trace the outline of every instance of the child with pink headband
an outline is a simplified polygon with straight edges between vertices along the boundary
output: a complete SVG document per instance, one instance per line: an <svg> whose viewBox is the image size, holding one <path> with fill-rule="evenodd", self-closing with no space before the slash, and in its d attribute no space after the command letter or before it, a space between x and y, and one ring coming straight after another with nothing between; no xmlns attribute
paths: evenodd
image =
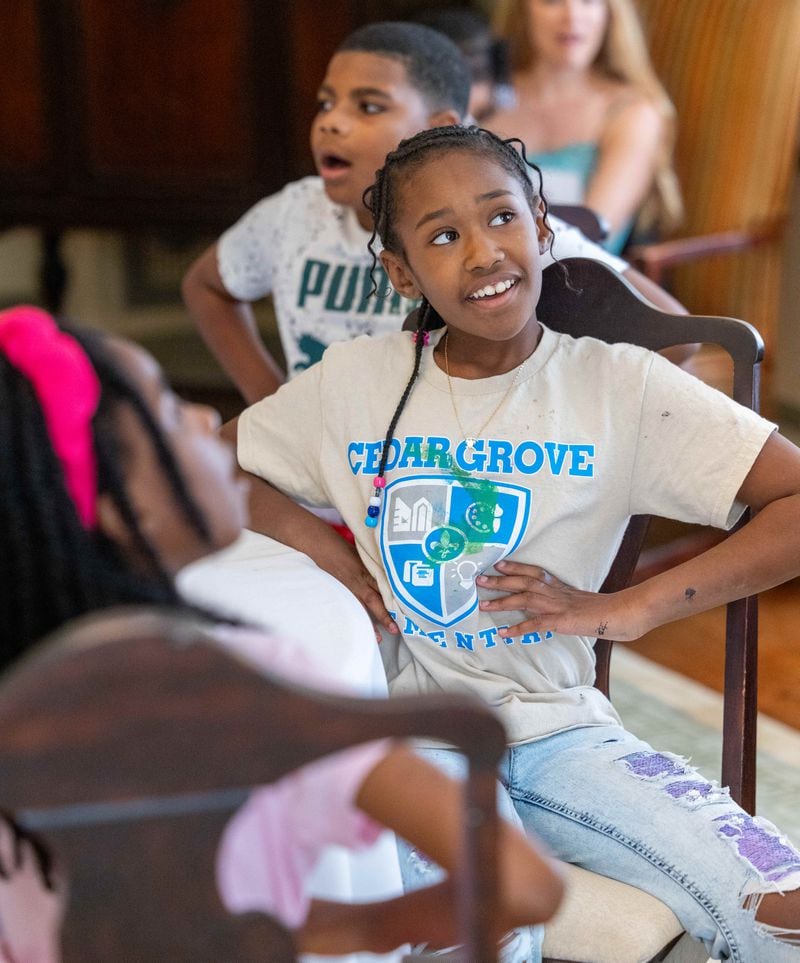
<svg viewBox="0 0 800 963"><path fill-rule="evenodd" d="M212 410L183 402L169 390L154 359L130 343L85 332L65 333L39 308L22 307L0 313L0 566L0 622L7 628L2 658L6 663L47 632L78 615L119 603L166 603L185 608L173 581L181 567L233 542L247 520L247 487L237 474L232 450L217 436L218 419ZM305 893L304 882L325 846L334 843L360 849L371 841L382 824L398 830L448 868L454 867L460 834L460 788L404 746L380 742L357 747L257 791L229 825L218 861L223 900L233 912L268 910L294 929L299 950L314 953L383 952L406 942L452 943L456 933L450 882L391 901L365 906L343 905L317 912ZM512 826L501 826L501 898L503 930L542 921L553 913L561 894L561 880L549 861ZM287 670L295 653L285 643L198 612L219 642L272 669ZM305 683L315 668L302 669ZM303 829L302 846L294 829Z"/></svg>

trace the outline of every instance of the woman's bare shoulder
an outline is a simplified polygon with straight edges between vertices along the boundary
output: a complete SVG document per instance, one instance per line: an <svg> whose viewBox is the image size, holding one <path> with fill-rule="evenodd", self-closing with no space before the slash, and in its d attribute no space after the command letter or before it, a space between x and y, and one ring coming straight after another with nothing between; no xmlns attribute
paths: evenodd
<svg viewBox="0 0 800 963"><path fill-rule="evenodd" d="M653 137L659 138L663 134L664 119L661 113L653 102L641 92L627 85L618 84L616 95L609 98L604 121L602 139L606 140L618 137L637 136L648 140Z"/></svg>

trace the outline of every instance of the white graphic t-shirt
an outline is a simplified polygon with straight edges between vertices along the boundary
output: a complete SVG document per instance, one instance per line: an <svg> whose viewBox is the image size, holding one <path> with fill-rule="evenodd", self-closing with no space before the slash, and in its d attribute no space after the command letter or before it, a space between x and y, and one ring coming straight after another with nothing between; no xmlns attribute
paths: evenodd
<svg viewBox="0 0 800 963"><path fill-rule="evenodd" d="M413 346L408 332L332 346L320 363L243 413L239 423L239 464L301 501L337 507L356 538L358 551L402 631L402 638L386 638L382 645L391 694L470 691L496 708L513 744L571 727L618 722L617 713L594 686L593 639L542 631L503 639L497 630L523 620L520 612L483 612L477 602L491 594L477 587L474 579L504 558L539 565L578 589L598 590L603 581L631 514L650 513L726 528L742 513L735 495L773 426L655 354L629 345L610 346L591 338L575 339L546 330L523 371L481 380L452 379L452 399L447 378L426 347L419 378L398 423L388 458L385 490L378 528L366 528L364 519L388 424L412 368ZM461 433L477 432L507 392L507 397L471 447Z"/></svg>
<svg viewBox="0 0 800 963"><path fill-rule="evenodd" d="M320 177L309 177L290 184L277 193L259 202L220 238L218 245L218 267L227 291L241 301L253 301L272 293L289 378L318 361L328 344L361 336L396 332L416 302L403 298L392 289L379 261L374 271L377 293L372 295L372 257L367 248L370 235L360 226L353 210L330 202ZM578 256L597 259L622 272L628 264L584 238L578 230L551 216L550 221L555 234L554 253L559 259ZM549 254L543 260L543 268L553 259Z"/></svg>

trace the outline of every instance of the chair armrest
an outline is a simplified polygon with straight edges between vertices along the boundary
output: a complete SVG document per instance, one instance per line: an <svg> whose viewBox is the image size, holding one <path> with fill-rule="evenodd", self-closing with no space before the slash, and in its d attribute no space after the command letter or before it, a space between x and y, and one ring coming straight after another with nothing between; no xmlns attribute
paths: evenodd
<svg viewBox="0 0 800 963"><path fill-rule="evenodd" d="M715 255L736 253L753 248L776 237L781 229L784 219L776 219L747 230L733 230L670 240L651 244L633 245L626 250L625 256L634 266L648 277L658 283L663 279L664 272L671 267L703 259Z"/></svg>

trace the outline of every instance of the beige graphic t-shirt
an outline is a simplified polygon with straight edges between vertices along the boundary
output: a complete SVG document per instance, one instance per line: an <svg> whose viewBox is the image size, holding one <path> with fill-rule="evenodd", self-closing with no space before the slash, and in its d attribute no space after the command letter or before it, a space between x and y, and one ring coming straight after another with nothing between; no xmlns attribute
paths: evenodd
<svg viewBox="0 0 800 963"><path fill-rule="evenodd" d="M453 398L445 375L426 347L419 379L401 416L389 451L385 490L378 528L367 528L364 519L389 421L412 369L412 336L403 332L331 346L320 363L243 413L240 419L238 457L242 466L310 505L335 505L355 535L359 552L402 631L401 639L386 639L382 646L392 695L466 690L496 707L512 743L531 740L566 728L619 721L611 705L594 686L593 640L543 631L503 639L497 630L522 620L521 612L482 612L477 601L489 594L474 582L504 557L541 566L569 584L591 591L600 588L631 514L650 513L727 528L740 516L737 491L774 426L651 352L628 345L609 346L592 338L575 339L546 330L523 371L481 380L452 379ZM506 393L505 400L472 446L462 434L476 432Z"/></svg>

